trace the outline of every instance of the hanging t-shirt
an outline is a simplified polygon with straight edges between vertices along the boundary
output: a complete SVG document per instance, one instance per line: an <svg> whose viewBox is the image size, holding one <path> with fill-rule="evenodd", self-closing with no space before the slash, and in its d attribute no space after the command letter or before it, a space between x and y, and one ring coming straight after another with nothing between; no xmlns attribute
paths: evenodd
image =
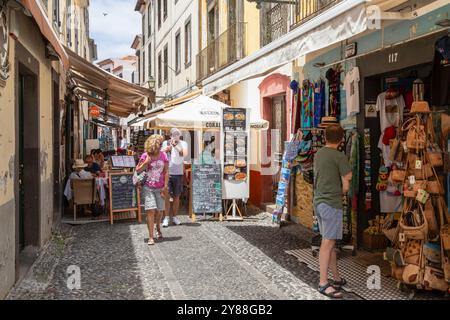
<svg viewBox="0 0 450 320"><path fill-rule="evenodd" d="M308 81L308 84L302 88L302 97L301 118L301 127L304 128L311 128L312 126L313 114L313 86Z"/></svg>
<svg viewBox="0 0 450 320"><path fill-rule="evenodd" d="M435 47L435 54L433 63L432 80L432 97L431 102L433 106L450 106L450 90L449 86L450 80L450 36L445 36L437 41Z"/></svg>
<svg viewBox="0 0 450 320"><path fill-rule="evenodd" d="M319 81L314 84L314 127L319 127L321 120L325 115L325 83L321 78Z"/></svg>
<svg viewBox="0 0 450 320"><path fill-rule="evenodd" d="M386 93L384 92L379 95L377 99L376 110L380 112L380 120L381 132L384 133L385 129L392 126L398 128L403 119L403 114L405 107L405 102L403 96L401 95L393 99L386 99Z"/></svg>
<svg viewBox="0 0 450 320"><path fill-rule="evenodd" d="M347 115L348 117L356 115L360 112L359 89L359 85L360 77L359 68L355 66L351 71L347 73L344 82L344 88L346 92Z"/></svg>

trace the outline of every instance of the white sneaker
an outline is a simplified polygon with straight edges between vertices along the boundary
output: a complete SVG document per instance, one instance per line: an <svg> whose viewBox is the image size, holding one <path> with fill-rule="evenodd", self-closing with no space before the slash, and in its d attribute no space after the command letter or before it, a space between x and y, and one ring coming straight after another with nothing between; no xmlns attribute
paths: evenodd
<svg viewBox="0 0 450 320"><path fill-rule="evenodd" d="M162 227L167 228L169 225L169 217L165 217L162 224Z"/></svg>
<svg viewBox="0 0 450 320"><path fill-rule="evenodd" d="M177 218L179 217L173 217L173 223L176 225L181 225L181 221Z"/></svg>

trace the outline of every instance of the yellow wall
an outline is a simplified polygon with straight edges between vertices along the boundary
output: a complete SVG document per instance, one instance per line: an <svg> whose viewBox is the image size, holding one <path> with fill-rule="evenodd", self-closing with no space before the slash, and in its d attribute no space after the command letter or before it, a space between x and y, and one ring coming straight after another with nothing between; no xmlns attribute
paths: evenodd
<svg viewBox="0 0 450 320"><path fill-rule="evenodd" d="M260 14L258 9L256 9L256 4L245 1L244 8L244 22L247 22L246 29L247 36L246 43L246 55L249 55L261 48L260 47Z"/></svg>
<svg viewBox="0 0 450 320"><path fill-rule="evenodd" d="M0 160L0 300L4 297L15 281L16 223L15 176L17 159L16 152L17 137L16 132L16 107L17 103L16 88L17 79L16 68L16 41L11 38L9 55L10 69L10 75L5 88L0 88L0 146L2 153ZM52 63L45 56L45 45L41 34L34 21L17 10L12 16L11 25L19 41L39 63L39 73L38 77L40 118L39 128L40 148L39 152L40 156L39 172L40 176L40 241L39 246L43 246L51 236L53 221L53 151L52 72Z"/></svg>

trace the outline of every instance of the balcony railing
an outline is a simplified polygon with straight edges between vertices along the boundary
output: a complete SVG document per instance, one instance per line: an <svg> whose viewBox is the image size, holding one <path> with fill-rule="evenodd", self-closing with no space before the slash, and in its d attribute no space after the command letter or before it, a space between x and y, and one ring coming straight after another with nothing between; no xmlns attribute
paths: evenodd
<svg viewBox="0 0 450 320"><path fill-rule="evenodd" d="M197 79L202 80L246 56L246 23L238 23L225 31L205 47L197 56Z"/></svg>
<svg viewBox="0 0 450 320"><path fill-rule="evenodd" d="M288 29L288 14L287 5L278 4L266 12L266 16L267 20L267 26L263 45L266 45L275 40L279 38L283 35L287 33Z"/></svg>
<svg viewBox="0 0 450 320"><path fill-rule="evenodd" d="M328 9L342 1L343 0L298 0L298 2L295 6L293 17L293 22L291 28L292 29L300 25L313 18L322 12Z"/></svg>

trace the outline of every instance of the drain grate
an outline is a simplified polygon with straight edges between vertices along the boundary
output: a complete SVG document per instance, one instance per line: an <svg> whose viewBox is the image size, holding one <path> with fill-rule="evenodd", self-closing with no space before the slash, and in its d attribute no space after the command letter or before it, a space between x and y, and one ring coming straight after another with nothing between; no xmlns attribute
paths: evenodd
<svg viewBox="0 0 450 320"><path fill-rule="evenodd" d="M369 275L367 272L367 267L358 262L355 258L350 255L342 254L341 258L338 261L338 265L342 276L346 279L349 284L345 289L345 291L353 293L367 300L407 300L411 298L407 293L401 292L397 287L397 282L395 279L381 275L381 290L372 290L367 287L367 283ZM296 257L301 262L306 264L311 269L317 272L319 272L318 258L313 256L311 249L300 249L298 250L294 250L286 251L286 253Z"/></svg>

